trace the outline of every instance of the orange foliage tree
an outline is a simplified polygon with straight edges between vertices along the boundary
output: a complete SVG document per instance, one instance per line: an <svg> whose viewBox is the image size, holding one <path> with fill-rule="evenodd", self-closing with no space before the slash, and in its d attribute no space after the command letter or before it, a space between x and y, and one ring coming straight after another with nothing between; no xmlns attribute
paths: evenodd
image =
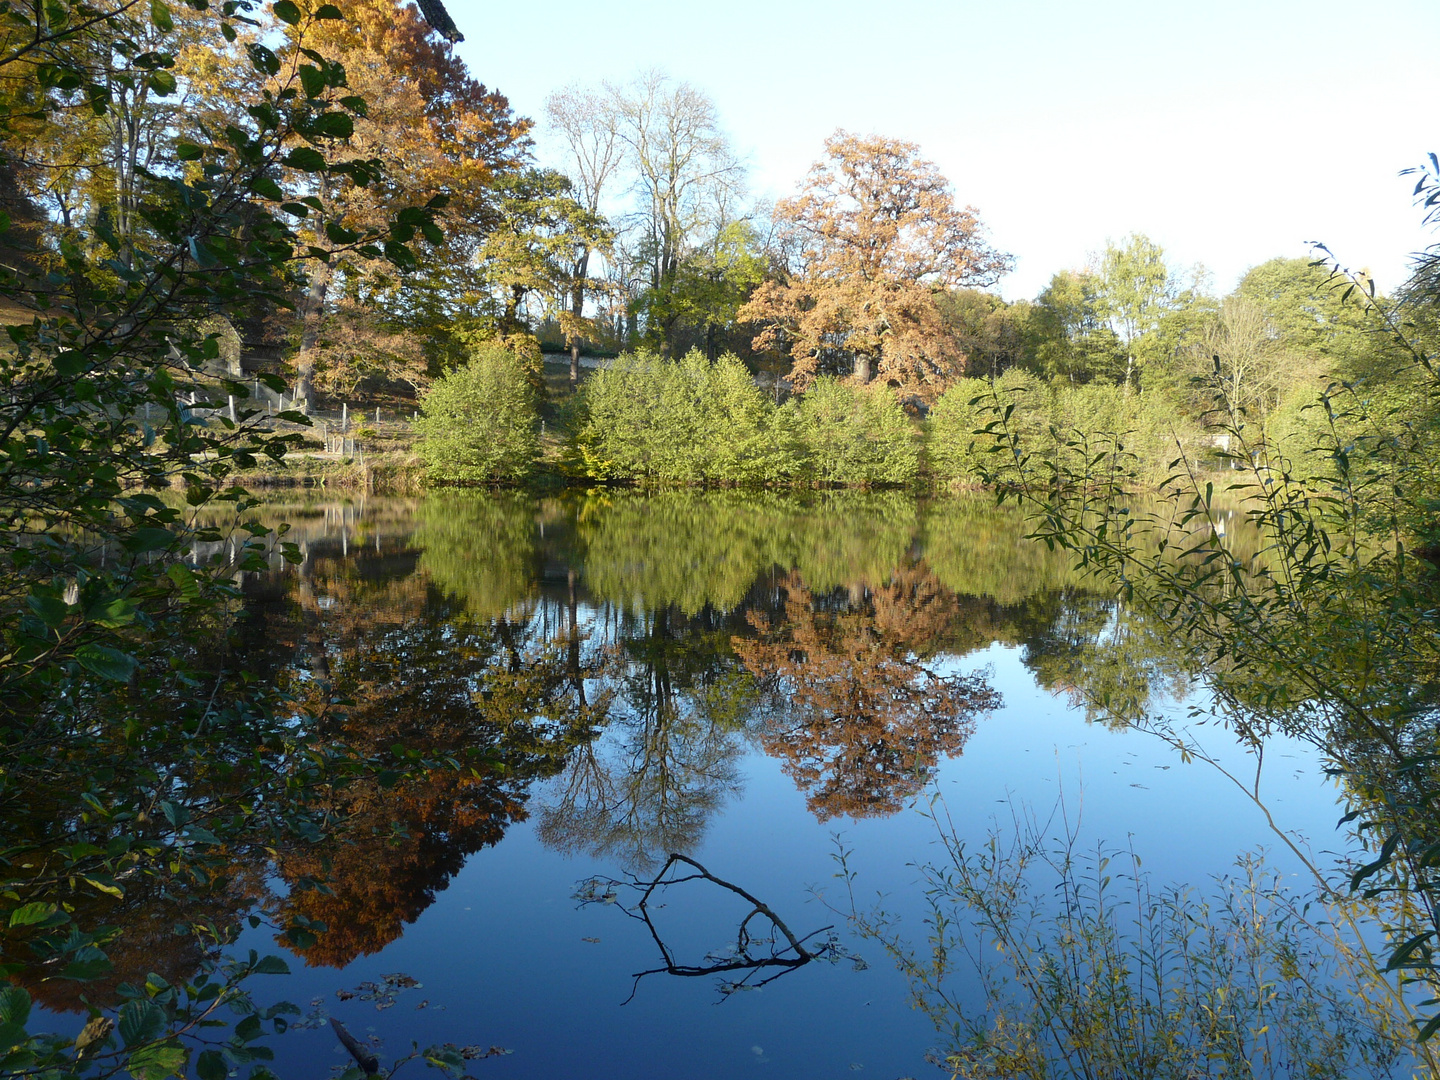
<svg viewBox="0 0 1440 1080"><path fill-rule="evenodd" d="M390 164L380 182L363 187L321 175L311 191L295 192L317 199L322 206L307 213L304 227L317 254L335 245L350 231L363 229L400 206L423 205L438 196L448 200L438 220L439 231L424 230L431 249L419 269L444 279L451 269L471 263L475 248L495 220L494 178L519 168L529 155L531 121L513 116L507 98L476 81L446 41L433 31L412 6L391 0L352 0L342 6L345 19L326 21L302 43L344 64L350 90L365 100L367 108L343 140L344 148L360 159L384 158ZM319 364L329 301L338 290L345 300L403 311L412 303L398 291L414 292L417 281L399 278L378 261L315 259L308 266L308 287L300 305L302 328L297 365L300 397L309 399Z"/></svg>
<svg viewBox="0 0 1440 1080"><path fill-rule="evenodd" d="M989 246L975 208L957 206L950 185L934 163L920 157L916 144L878 136L856 136L839 130L826 141L826 157L812 167L797 197L777 202L774 221L794 253L790 272L781 280L764 283L740 312L740 319L763 326L753 343L757 350L789 348L795 385L802 389L820 374L852 374L862 383L877 377L928 398L936 395L950 378L964 370L966 358L941 316L935 293L951 288L992 284L1011 267L1011 258Z"/></svg>

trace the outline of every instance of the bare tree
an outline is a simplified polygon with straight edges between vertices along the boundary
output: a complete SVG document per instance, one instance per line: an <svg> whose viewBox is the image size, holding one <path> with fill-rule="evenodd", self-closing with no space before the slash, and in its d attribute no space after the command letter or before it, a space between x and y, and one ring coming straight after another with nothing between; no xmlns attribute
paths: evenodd
<svg viewBox="0 0 1440 1080"><path fill-rule="evenodd" d="M571 181L573 198L593 215L599 217L622 165L625 147L619 133L620 117L613 94L572 86L552 94L546 101L546 115L549 128L561 138L566 148L562 170ZM580 342L585 324L585 306L592 279L590 273L592 256L604 253L591 244L582 244L577 249L571 275L568 318L561 319L571 357L570 377L572 384L578 382Z"/></svg>

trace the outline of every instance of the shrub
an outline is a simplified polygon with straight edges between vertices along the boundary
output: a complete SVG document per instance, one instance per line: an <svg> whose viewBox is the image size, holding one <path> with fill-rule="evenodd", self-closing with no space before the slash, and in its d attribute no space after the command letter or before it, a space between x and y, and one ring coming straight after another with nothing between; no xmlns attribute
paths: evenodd
<svg viewBox="0 0 1440 1080"><path fill-rule="evenodd" d="M926 425L927 460L939 481L952 484L979 484L985 467L993 468L994 435L976 434L996 420L995 410L997 399L1001 407L1013 407L1010 423L1031 451L1037 446L1037 440L1049 430L1051 409L1050 394L1042 383L1031 374L1012 368L993 383L987 380L970 378L959 380L943 394L932 409Z"/></svg>
<svg viewBox="0 0 1440 1080"><path fill-rule="evenodd" d="M415 426L420 436L419 449L431 482L467 484L521 481L530 473L538 453L537 412L533 395L519 359L502 346L478 346L468 363L439 378L421 401L421 416Z"/></svg>
<svg viewBox="0 0 1440 1080"><path fill-rule="evenodd" d="M624 355L592 375L581 388L574 449L577 471L596 479L629 478L690 483L756 483L786 479L801 469L801 456L790 427L761 392L740 360L726 354L713 363L694 349L679 361L671 362L645 351Z"/></svg>
<svg viewBox="0 0 1440 1080"><path fill-rule="evenodd" d="M919 455L914 429L889 388L882 385L859 387L827 377L816 380L799 402L797 430L808 459L807 473L817 482L866 485L911 482L918 473Z"/></svg>

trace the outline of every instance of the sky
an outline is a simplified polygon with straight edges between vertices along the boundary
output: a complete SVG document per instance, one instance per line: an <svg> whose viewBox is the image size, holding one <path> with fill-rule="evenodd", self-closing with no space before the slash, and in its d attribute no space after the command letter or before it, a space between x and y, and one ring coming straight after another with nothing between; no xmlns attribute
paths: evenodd
<svg viewBox="0 0 1440 1080"><path fill-rule="evenodd" d="M1308 241L1323 241L1346 266L1369 269L1384 290L1403 281L1409 254L1440 237L1423 229L1411 199L1414 180L1397 175L1440 148L1433 91L1440 57L1440 4L1432 0L1384 0L1375 4L1209 0L1205 3L880 0L677 2L673 0L556 0L512 5L446 0L466 40L458 48L474 75L543 127L544 99L562 86L624 80L655 66L711 95L736 150L748 163L752 196L775 199L790 194L836 128L909 139L949 177L959 202L976 207L994 245L1015 255L1016 268L998 287L1008 300L1035 296L1057 270L1078 268L1109 242L1139 231L1163 245L1174 267L1206 266L1222 294L1250 267L1274 256L1306 256Z"/></svg>

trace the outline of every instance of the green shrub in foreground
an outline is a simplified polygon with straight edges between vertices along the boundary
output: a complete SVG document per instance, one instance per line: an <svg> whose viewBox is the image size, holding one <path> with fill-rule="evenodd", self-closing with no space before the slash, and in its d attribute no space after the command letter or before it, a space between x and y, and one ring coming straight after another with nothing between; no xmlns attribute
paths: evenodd
<svg viewBox="0 0 1440 1080"><path fill-rule="evenodd" d="M538 453L537 412L532 391L519 359L501 346L477 347L468 363L439 378L421 401L421 416L415 425L420 437L418 449L424 461L428 479L433 482L471 484L521 481L530 474Z"/></svg>

